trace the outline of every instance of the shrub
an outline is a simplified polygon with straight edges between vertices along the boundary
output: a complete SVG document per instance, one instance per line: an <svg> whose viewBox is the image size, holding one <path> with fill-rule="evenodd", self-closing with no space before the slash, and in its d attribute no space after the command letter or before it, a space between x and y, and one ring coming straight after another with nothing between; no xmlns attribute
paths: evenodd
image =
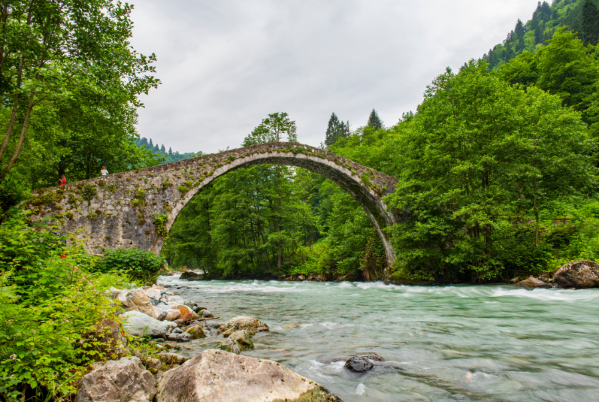
<svg viewBox="0 0 599 402"><path fill-rule="evenodd" d="M112 271L127 273L130 280L146 285L150 285L155 283L166 262L163 257L152 252L138 249L116 249L106 251L102 259L93 269L98 272L114 272Z"/></svg>
<svg viewBox="0 0 599 402"><path fill-rule="evenodd" d="M64 238L47 222L27 223L27 215L18 213L0 226L0 401L30 400L34 397L58 401L66 400L75 390L75 384L84 373L91 362L114 357L104 355L99 344L84 336L95 330L94 326L104 318L114 317L114 312L104 292L112 286L122 286L128 279L123 275L91 273L87 270L95 265L96 259L79 247L65 247Z"/></svg>

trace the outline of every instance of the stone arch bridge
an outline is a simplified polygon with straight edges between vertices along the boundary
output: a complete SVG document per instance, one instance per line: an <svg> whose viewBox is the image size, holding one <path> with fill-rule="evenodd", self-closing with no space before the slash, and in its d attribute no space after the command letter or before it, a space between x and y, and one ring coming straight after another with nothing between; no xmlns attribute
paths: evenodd
<svg viewBox="0 0 599 402"><path fill-rule="evenodd" d="M217 177L237 169L260 164L290 165L304 168L330 179L350 194L366 211L377 231L385 248L388 266L396 259L385 228L396 223L398 217L382 203L382 197L394 191L397 179L327 151L297 143L270 142L188 159L173 163L100 177L89 180L72 183L62 187L40 190L24 205L39 217L52 216L58 218L67 232L82 240L88 251L99 255L106 249L135 247L160 252L164 239L181 210L198 191Z"/></svg>

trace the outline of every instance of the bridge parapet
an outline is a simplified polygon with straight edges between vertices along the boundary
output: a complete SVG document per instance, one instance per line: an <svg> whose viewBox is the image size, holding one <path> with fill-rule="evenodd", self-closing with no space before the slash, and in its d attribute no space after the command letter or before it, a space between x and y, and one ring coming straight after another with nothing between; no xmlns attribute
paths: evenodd
<svg viewBox="0 0 599 402"><path fill-rule="evenodd" d="M164 239L180 211L199 190L216 178L230 171L258 164L272 164L298 166L320 174L336 183L353 196L367 212L385 245L388 263L392 263L395 257L389 239L382 229L395 223L395 215L382 203L382 197L394 191L397 179L327 151L297 143L271 142L197 157L163 165L110 175L68 184L62 187L40 190L24 205L38 217L54 216L61 221L65 230L84 240L85 246L90 252L100 254L106 249L135 247L160 252Z"/></svg>

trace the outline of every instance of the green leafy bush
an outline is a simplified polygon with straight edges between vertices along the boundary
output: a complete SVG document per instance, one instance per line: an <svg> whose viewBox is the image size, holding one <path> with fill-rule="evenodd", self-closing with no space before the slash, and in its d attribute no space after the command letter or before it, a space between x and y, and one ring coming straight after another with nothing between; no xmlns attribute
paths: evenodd
<svg viewBox="0 0 599 402"><path fill-rule="evenodd" d="M105 355L101 346L86 335L96 330L95 325L104 318L114 318L114 312L104 292L112 286L123 286L128 279L123 275L91 273L87 270L95 264L95 258L78 247L65 247L64 239L49 222L28 223L26 214L17 213L0 226L0 400L12 401L46 397L56 401L66 400L74 393L76 382L86 371L91 362L114 357Z"/></svg>
<svg viewBox="0 0 599 402"><path fill-rule="evenodd" d="M107 250L101 260L93 269L95 272L114 272L112 271L127 273L130 280L146 285L150 285L155 283L161 271L165 266L166 261L163 257L152 252L138 249L117 249L113 250Z"/></svg>

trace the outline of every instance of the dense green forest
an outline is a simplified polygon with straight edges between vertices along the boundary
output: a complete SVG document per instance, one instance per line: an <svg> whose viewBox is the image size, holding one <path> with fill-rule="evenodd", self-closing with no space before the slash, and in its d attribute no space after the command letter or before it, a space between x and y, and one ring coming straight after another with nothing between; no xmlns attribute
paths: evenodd
<svg viewBox="0 0 599 402"><path fill-rule="evenodd" d="M401 179L397 191L385 200L391 208L409 211L408 218L390 230L398 259L390 279L400 282L428 281L481 282L507 280L514 276L556 269L566 261L578 258L596 259L597 211L596 189L597 181L596 121L598 104L599 64L593 45L586 46L572 31L562 28L534 52L526 51L495 71L490 70L487 60L471 61L455 72L448 69L426 88L425 99L415 113L404 114L397 124L385 128L373 109L366 125L349 133L348 126L333 113L325 133L325 143L331 151ZM329 181L300 168L258 166L231 173L205 187L179 215L163 252L172 266L202 267L212 277L280 278L297 275L373 280L383 278L384 257L382 246L367 217L351 197ZM278 113L267 117L246 139L244 144L273 141ZM295 124L285 116L287 127L295 136Z"/></svg>
<svg viewBox="0 0 599 402"><path fill-rule="evenodd" d="M165 145L159 146L158 144L154 144L151 138L148 140L145 136L140 138L136 138L134 141L137 146L151 152L163 163L168 163L175 162L193 157L202 155L202 152L192 153L194 152L185 153L181 154L177 151L173 152L171 147L167 152Z"/></svg>
<svg viewBox="0 0 599 402"><path fill-rule="evenodd" d="M549 40L560 28L564 27L578 34L585 44L596 45L599 39L599 10L597 0L554 0L551 5L545 1L539 2L531 20L524 23L519 19L514 29L507 36L503 43L498 44L491 49L482 58L488 62L490 69L494 70L524 52L534 52Z"/></svg>

